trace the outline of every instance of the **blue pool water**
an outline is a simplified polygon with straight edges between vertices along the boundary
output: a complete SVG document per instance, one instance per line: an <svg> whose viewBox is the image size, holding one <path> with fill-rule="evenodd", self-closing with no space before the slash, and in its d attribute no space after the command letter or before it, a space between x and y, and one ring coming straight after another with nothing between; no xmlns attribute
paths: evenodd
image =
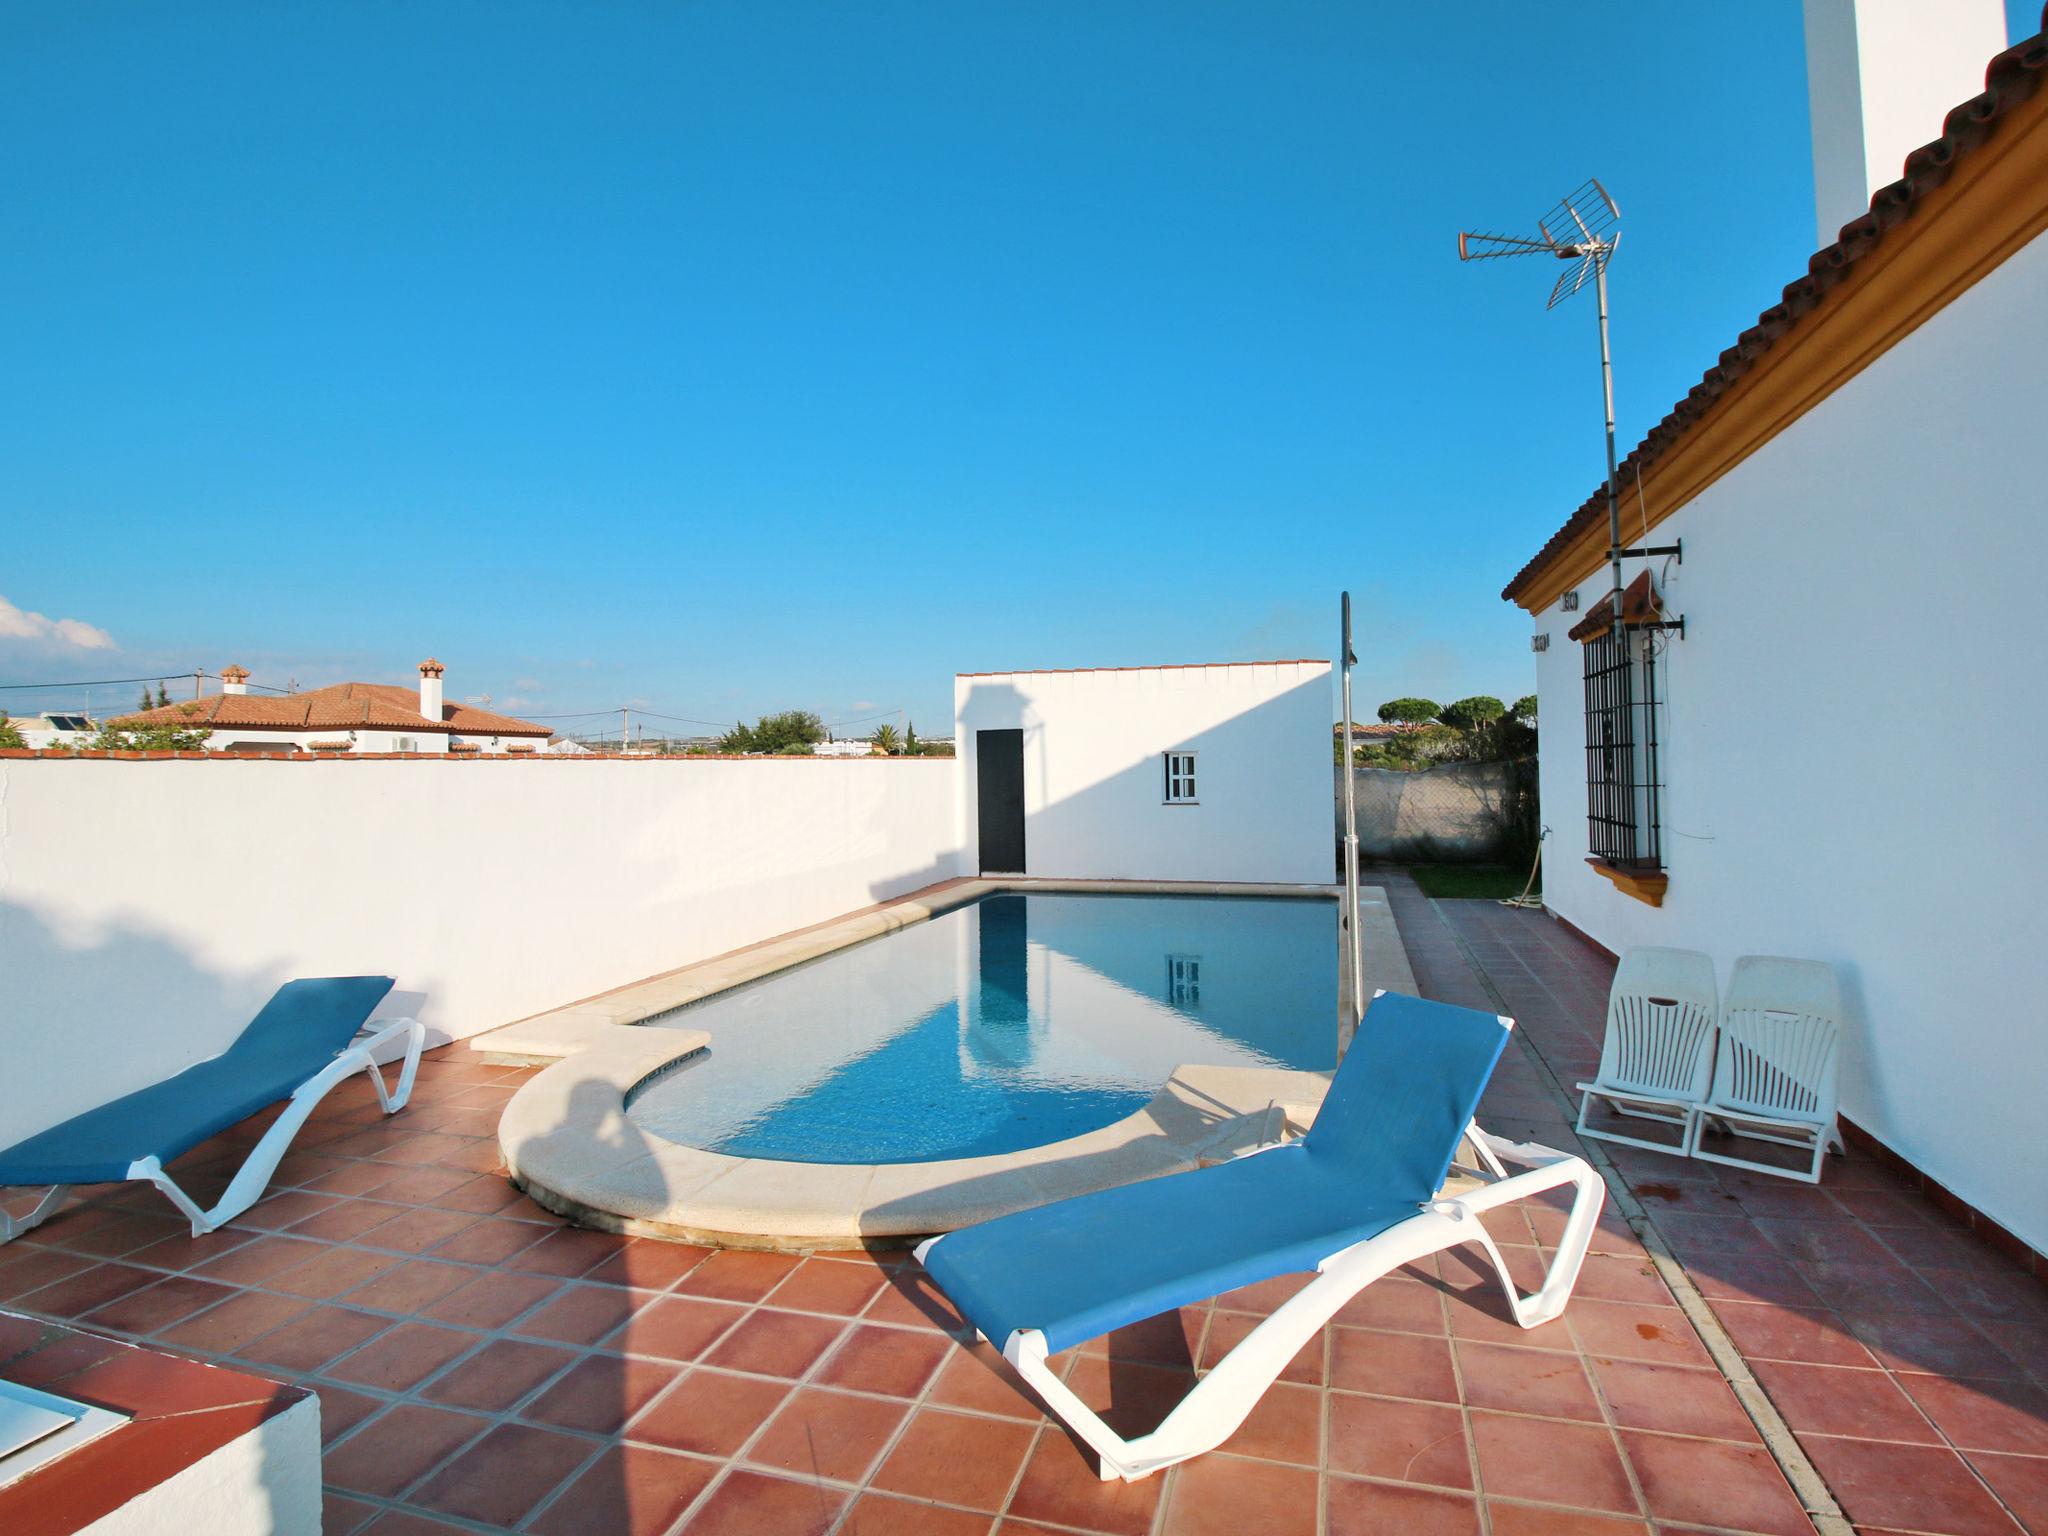
<svg viewBox="0 0 2048 1536"><path fill-rule="evenodd" d="M1018 1150L1084 1134L1141 1109L1183 1062L1330 1069L1337 1055L1337 908L1330 900L1059 894L1001 894L649 1021L711 1032L712 1048L643 1088L628 1113L646 1133L727 1154L804 1162L914 1162Z"/></svg>

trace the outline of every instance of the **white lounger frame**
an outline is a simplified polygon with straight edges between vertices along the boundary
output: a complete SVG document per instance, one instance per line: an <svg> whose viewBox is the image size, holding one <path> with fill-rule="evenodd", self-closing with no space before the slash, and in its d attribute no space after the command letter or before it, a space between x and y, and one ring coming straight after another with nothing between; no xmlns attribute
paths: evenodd
<svg viewBox="0 0 2048 1536"><path fill-rule="evenodd" d="M415 1018L393 1020L367 1035L360 1035L321 1071L294 1090L284 1110L259 1139L215 1206L204 1209L171 1178L154 1155L133 1162L125 1178L153 1183L189 1220L194 1237L214 1231L251 1207L262 1196L290 1144L322 1098L357 1071L366 1071L386 1115L404 1108L412 1091L424 1042L424 1027ZM71 1185L56 1185L28 1214L14 1219L0 1212L0 1243L5 1243L40 1224L56 1211ZM388 1087L376 1053L402 1037L405 1049L397 1087Z"/></svg>
<svg viewBox="0 0 2048 1536"><path fill-rule="evenodd" d="M1132 1481L1218 1447L1238 1429L1293 1357L1358 1293L1393 1269L1422 1256L1470 1243L1482 1246L1505 1288L1515 1320L1526 1329L1554 1319L1564 1310L1582 1264L1605 1196L1605 1185L1584 1159L1535 1144L1518 1144L1490 1136L1473 1125L1466 1138L1493 1182L1461 1194L1432 1200L1390 1230L1333 1253L1317 1265L1317 1278L1272 1313L1211 1370L1151 1433L1129 1440L1115 1433L1051 1369L1042 1332L1020 1328L1001 1344L1001 1352L1042 1400L1098 1455L1101 1478ZM1539 1291L1521 1296L1497 1247L1479 1220L1482 1213L1569 1183L1577 1191L1556 1255ZM1527 1171L1507 1176L1503 1162L1522 1165ZM936 1237L915 1249L921 1263Z"/></svg>

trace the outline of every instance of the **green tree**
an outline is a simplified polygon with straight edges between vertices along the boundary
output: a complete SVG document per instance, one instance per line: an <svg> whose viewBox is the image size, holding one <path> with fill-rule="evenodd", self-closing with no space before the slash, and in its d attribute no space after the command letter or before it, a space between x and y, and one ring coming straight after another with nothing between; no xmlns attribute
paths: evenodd
<svg viewBox="0 0 2048 1536"><path fill-rule="evenodd" d="M117 721L105 724L88 745L90 750L109 751L179 751L204 749L211 734L210 728L182 726L171 722L123 723Z"/></svg>
<svg viewBox="0 0 2048 1536"><path fill-rule="evenodd" d="M1418 725L1426 724L1438 718L1440 713L1440 706L1433 701L1417 697L1404 697L1388 701L1379 707L1378 716L1382 722Z"/></svg>
<svg viewBox="0 0 2048 1536"><path fill-rule="evenodd" d="M893 725L885 723L876 728L869 739L872 745L884 755L901 755L905 750L905 744Z"/></svg>
<svg viewBox="0 0 2048 1536"><path fill-rule="evenodd" d="M1538 696L1531 694L1517 699L1510 712L1513 718L1522 722L1535 722L1538 717Z"/></svg>
<svg viewBox="0 0 2048 1536"><path fill-rule="evenodd" d="M0 711L0 750L26 750L25 740L3 711Z"/></svg>
<svg viewBox="0 0 2048 1536"><path fill-rule="evenodd" d="M154 707L152 695L148 686L144 685L141 692L138 707L138 711L147 711Z"/></svg>
<svg viewBox="0 0 2048 1536"><path fill-rule="evenodd" d="M160 680L156 689L155 707L161 708L168 707L171 701L165 684Z"/></svg>
<svg viewBox="0 0 2048 1536"><path fill-rule="evenodd" d="M826 739L826 732L821 717L814 712L793 710L761 717L752 728L739 723L719 740L721 749L730 752L765 754L807 753L811 746Z"/></svg>
<svg viewBox="0 0 2048 1536"><path fill-rule="evenodd" d="M1441 710L1438 717L1445 725L1467 732L1478 730L1502 718L1508 713L1507 708L1500 700L1491 696L1472 696L1454 702Z"/></svg>
<svg viewBox="0 0 2048 1536"><path fill-rule="evenodd" d="M906 731L903 749L906 755L919 755L920 747L915 733L914 722L906 722Z"/></svg>

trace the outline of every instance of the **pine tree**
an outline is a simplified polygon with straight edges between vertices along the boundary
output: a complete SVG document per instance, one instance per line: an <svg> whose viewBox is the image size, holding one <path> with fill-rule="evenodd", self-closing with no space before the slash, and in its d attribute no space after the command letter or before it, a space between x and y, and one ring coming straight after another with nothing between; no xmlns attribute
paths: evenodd
<svg viewBox="0 0 2048 1536"><path fill-rule="evenodd" d="M170 699L164 682L160 680L156 691L156 707L163 708L170 706Z"/></svg>
<svg viewBox="0 0 2048 1536"><path fill-rule="evenodd" d="M146 711L153 707L151 694L148 686L144 685L141 694L138 709L142 711Z"/></svg>

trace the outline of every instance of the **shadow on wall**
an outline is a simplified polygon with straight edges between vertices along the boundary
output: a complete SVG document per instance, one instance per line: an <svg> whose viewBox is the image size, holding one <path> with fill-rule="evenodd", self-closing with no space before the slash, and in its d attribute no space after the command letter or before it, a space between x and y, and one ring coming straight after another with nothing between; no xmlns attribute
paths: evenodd
<svg viewBox="0 0 2048 1536"><path fill-rule="evenodd" d="M1324 800L1330 684L1326 668L1290 688L1183 736L1165 714L1158 723L1091 724L1088 716L1115 708L1114 695L1077 704L1070 719L1047 721L1051 709L1008 682L972 683L957 715L964 872L979 872L976 731L1022 727L1025 753L1025 873L1032 876L1328 884L1330 877ZM1197 805L1166 804L1163 754L1170 750L1197 753ZM1149 695L1133 693L1133 714L1151 707Z"/></svg>

